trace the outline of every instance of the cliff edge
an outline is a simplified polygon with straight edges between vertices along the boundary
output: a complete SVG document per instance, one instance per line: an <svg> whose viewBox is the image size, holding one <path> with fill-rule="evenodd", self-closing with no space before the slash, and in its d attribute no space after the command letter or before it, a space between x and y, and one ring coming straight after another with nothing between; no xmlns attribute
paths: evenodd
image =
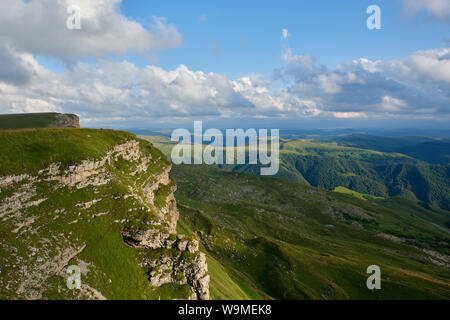
<svg viewBox="0 0 450 320"><path fill-rule="evenodd" d="M79 119L78 115L72 114L65 114L50 112L52 113L34 113L12 114L4 114L0 115L0 129L7 130L25 129L38 128L80 128Z"/></svg>
<svg viewBox="0 0 450 320"><path fill-rule="evenodd" d="M0 298L5 299L209 299L209 279L205 254L199 251L199 242L196 236L176 234L178 212L174 193L176 185L169 175L171 165L164 155L149 143L129 133L110 130L76 129L33 130L0 132L0 151L10 149L9 153L0 152L0 230L1 237L0 254Z"/></svg>

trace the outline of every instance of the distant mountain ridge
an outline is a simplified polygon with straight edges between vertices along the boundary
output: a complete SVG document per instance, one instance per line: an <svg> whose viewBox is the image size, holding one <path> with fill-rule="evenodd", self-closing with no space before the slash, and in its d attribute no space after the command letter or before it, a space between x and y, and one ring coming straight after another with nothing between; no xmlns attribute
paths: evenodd
<svg viewBox="0 0 450 320"><path fill-rule="evenodd" d="M448 137L439 139L434 137L414 136L387 137L362 134L352 134L347 136L335 139L335 141L344 146L375 150L383 152L392 152L401 153L430 163L441 164L445 164L450 163L450 140Z"/></svg>
<svg viewBox="0 0 450 320"><path fill-rule="evenodd" d="M21 129L42 128L80 128L79 119L78 115L72 114L64 114L53 112L47 113L34 113L12 114L0 114L0 129L7 130Z"/></svg>

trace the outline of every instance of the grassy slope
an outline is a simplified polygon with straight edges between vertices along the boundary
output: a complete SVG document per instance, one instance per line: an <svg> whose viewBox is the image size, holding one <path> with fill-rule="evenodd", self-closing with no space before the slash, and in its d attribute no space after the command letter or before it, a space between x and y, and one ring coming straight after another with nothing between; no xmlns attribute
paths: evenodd
<svg viewBox="0 0 450 320"><path fill-rule="evenodd" d="M114 145L123 143L136 136L130 133L111 130L56 128L48 128L50 129L10 131L0 131L0 176L25 173L35 174L41 169L48 167L52 163L57 162L61 163L62 167L66 168L70 165L78 163L85 159L92 159L99 158L105 155L107 151L112 149Z"/></svg>
<svg viewBox="0 0 450 320"><path fill-rule="evenodd" d="M208 254L207 255L207 261L209 273L212 275L210 285L210 292L212 299L217 300L228 300L233 299L246 300L250 298L240 287L228 274L223 266L215 259ZM177 232L183 234L191 234L197 232L198 228L195 226L191 226L190 223L185 223L185 219L180 219L177 226ZM206 253L208 253L204 246L200 243L200 250Z"/></svg>
<svg viewBox="0 0 450 320"><path fill-rule="evenodd" d="M221 276L225 271L249 298L302 299L395 299L450 298L450 271L433 264L419 247L426 248L449 254L449 235L442 229L449 217L448 212L432 212L403 199L377 200L373 199L361 200L349 195L322 191L290 181L252 175L227 173L211 166L174 166L173 174L178 186L176 196L179 202L181 222L185 225L197 229L209 256L223 266L220 271ZM371 292L365 286L366 277L365 270L371 264L380 265L382 272L382 290ZM401 237L405 243L399 243L379 237L380 232ZM212 292L219 291L214 281L211 286ZM213 280L217 273L213 267L210 271ZM234 294L233 298L245 298ZM229 294L236 290L229 288ZM326 227L333 223L334 228Z"/></svg>
<svg viewBox="0 0 450 320"><path fill-rule="evenodd" d="M341 186L339 186L333 189L334 193L335 192L346 194L349 194L358 198L362 200L373 199L383 199L382 197L378 197L370 195L357 192Z"/></svg>
<svg viewBox="0 0 450 320"><path fill-rule="evenodd" d="M140 140L141 155L152 155L152 161L148 171L133 177L126 173L131 169L125 161L119 161L108 168L112 175L112 181L106 185L76 189L65 188L54 192L55 182L43 181L37 185L36 195L29 200L47 199L38 206L32 206L20 211L19 215L5 217L0 225L0 237L2 245L0 249L0 263L2 270L0 277L0 298L4 299L17 298L14 292L6 289L5 283L23 280L18 268L38 269L44 262L49 261L67 248L76 248L86 243L86 248L69 263L78 265L83 261L88 263L89 272L82 275L82 283L87 284L99 291L108 299L155 299L184 298L190 294L189 287L169 284L158 288L151 288L148 284L148 269L139 266L141 252L125 244L120 233L123 227L118 221L127 218L131 221L135 219L141 220L154 213L143 210L142 204L132 197L126 198L122 196L129 193L128 186L141 183L155 173L161 172L169 163L162 153L147 142ZM0 132L0 176L13 173L34 173L48 166L52 162L60 162L67 166L85 159L99 159L115 146L136 137L130 133L107 130L77 129L41 129L9 132ZM74 298L78 291L67 290L64 277L54 275L44 281L49 286L44 290L42 299L67 299ZM14 185L0 191L0 203L15 192L21 185ZM76 205L97 199L101 200L87 209L83 209ZM29 227L25 225L18 231L14 232L18 224L35 219ZM41 276L45 272L39 272L36 276Z"/></svg>

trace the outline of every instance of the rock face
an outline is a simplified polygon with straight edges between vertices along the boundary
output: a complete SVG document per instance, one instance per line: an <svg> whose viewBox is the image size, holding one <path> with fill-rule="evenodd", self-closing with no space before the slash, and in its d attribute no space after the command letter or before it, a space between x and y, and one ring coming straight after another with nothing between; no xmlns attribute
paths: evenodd
<svg viewBox="0 0 450 320"><path fill-rule="evenodd" d="M209 278L205 254L199 251L199 241L193 236L187 236L180 234L176 235L176 226L179 215L175 198L173 194L176 189L175 185L171 185L169 174L171 167L169 166L156 176L154 182L143 187L145 200L155 206L158 199L156 199L158 192L162 187L170 187L161 206L158 217L166 223L153 228L141 228L131 227L122 229L122 235L125 242L133 247L148 250L146 255L140 266L146 266L150 267L149 276L150 285L154 287L159 287L164 284L173 283L182 285L187 284L192 287L193 292L191 299L210 300L209 287Z"/></svg>
<svg viewBox="0 0 450 320"><path fill-rule="evenodd" d="M199 240L193 237L187 237L181 234L176 236L155 230L148 230L144 232L133 233L125 229L122 233L125 241L131 245L140 248L152 249L140 265L151 267L149 275L150 284L156 288L167 283L188 284L193 288L194 293L191 299L210 300L209 287L209 277L205 254L199 251ZM155 249L165 249L163 250L153 250Z"/></svg>
<svg viewBox="0 0 450 320"><path fill-rule="evenodd" d="M78 115L72 114L58 114L60 113L56 114L55 119L49 126L51 127L70 128L80 128L79 119Z"/></svg>
<svg viewBox="0 0 450 320"><path fill-rule="evenodd" d="M69 166L54 163L32 175L27 173L0 177L0 233L8 235L9 242L0 243L0 297L19 299L62 298L99 299L109 298L115 292L108 287L116 283L111 280L107 283L95 281L109 278L122 271L119 267L110 273L109 268L116 268L116 264L105 269L102 263L96 264L95 259L98 255L104 255L100 260L116 255L115 246L122 246L132 250L137 259L138 266L146 270L148 277L148 287L161 288L169 284L188 287L191 293L183 299L209 299L209 277L205 254L199 251L199 242L195 235L180 235L175 232L179 215L174 194L176 187L169 175L171 167L160 152L145 151L138 140L130 140L125 143L117 145L100 159L85 160ZM55 277L65 277L69 261L76 261L81 266L89 265L91 277L87 277L76 294L60 284L55 287ZM91 225L95 221L118 233L120 243L103 245L100 250L89 253L91 237L103 239L103 235L97 235ZM95 233L84 237L81 230L91 230ZM81 259L91 259L88 263ZM105 293L102 288L111 294Z"/></svg>

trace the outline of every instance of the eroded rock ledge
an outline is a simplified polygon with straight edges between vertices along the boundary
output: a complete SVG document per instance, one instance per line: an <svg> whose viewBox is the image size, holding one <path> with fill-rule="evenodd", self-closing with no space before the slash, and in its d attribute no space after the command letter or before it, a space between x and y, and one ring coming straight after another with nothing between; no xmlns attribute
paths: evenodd
<svg viewBox="0 0 450 320"><path fill-rule="evenodd" d="M210 300L209 287L210 278L207 273L208 271L205 254L199 251L199 240L192 236L188 237L179 233L179 235L164 233L157 230L135 231L124 229L122 233L124 240L130 245L139 248L149 249L141 265L150 267L149 275L150 285L157 287L168 283L185 284L189 284L194 291L192 299Z"/></svg>

